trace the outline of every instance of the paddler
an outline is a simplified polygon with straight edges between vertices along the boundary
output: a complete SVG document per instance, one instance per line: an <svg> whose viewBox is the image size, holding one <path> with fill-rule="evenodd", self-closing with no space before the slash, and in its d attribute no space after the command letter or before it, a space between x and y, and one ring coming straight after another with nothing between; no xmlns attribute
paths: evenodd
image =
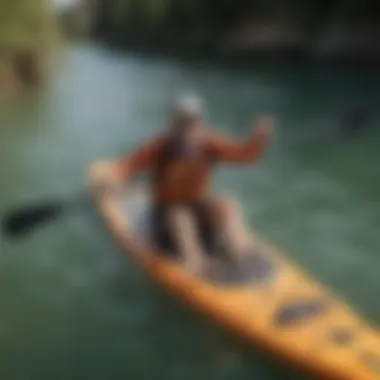
<svg viewBox="0 0 380 380"><path fill-rule="evenodd" d="M193 273L202 274L205 269L203 257L216 248L216 244L221 243L225 251L230 253L233 260L238 260L243 257L248 243L248 235L245 231L242 217L235 202L225 197L214 196L209 191L210 178L216 164L227 163L243 165L251 163L263 154L273 139L273 119L265 117L256 121L249 136L239 143L206 128L204 122L204 114L201 101L197 96L188 94L180 97L174 108L174 116L170 128L162 134L155 136L132 153L115 164L112 181L116 181L120 185L129 180L139 171L150 172L151 186L153 198L153 241L161 252L178 252L186 267Z"/></svg>

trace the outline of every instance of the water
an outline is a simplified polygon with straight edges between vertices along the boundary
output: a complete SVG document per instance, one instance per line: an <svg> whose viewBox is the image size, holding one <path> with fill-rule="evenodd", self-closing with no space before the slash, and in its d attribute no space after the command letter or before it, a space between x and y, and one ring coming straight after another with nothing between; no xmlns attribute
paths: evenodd
<svg viewBox="0 0 380 380"><path fill-rule="evenodd" d="M380 304L375 300L379 285L380 208L379 203L380 179L378 170L380 137L375 125L362 136L354 139L335 139L332 130L339 114L359 101L374 102L379 98L380 75L376 72L304 67L256 67L243 71L218 66L179 62L109 52L96 46L86 45L73 48L61 69L51 90L38 95L27 94L3 106L0 113L0 168L2 176L0 210L39 197L76 194L84 189L86 168L94 159L118 157L165 124L171 99L179 90L191 88L203 94L207 105L210 124L243 137L253 116L265 113L275 114L280 122L276 145L257 165L247 168L222 168L216 173L215 188L231 191L244 205L247 220L315 277L348 301L373 323L380 323ZM2 303L0 330L0 376L15 380L74 379L115 380L128 378L149 379L289 379L305 378L263 357L197 317L162 293L126 260L108 236L94 210L88 208L56 221L23 240L11 242L2 237L0 243L0 296Z"/></svg>

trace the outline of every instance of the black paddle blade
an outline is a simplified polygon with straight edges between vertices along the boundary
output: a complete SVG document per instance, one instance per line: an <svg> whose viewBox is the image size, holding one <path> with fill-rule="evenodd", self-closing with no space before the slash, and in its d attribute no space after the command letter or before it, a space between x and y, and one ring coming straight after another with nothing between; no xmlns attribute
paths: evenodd
<svg viewBox="0 0 380 380"><path fill-rule="evenodd" d="M2 222L2 232L10 236L18 236L26 234L38 226L60 215L63 210L64 203L59 202L46 202L46 203L17 209L10 212L5 216Z"/></svg>

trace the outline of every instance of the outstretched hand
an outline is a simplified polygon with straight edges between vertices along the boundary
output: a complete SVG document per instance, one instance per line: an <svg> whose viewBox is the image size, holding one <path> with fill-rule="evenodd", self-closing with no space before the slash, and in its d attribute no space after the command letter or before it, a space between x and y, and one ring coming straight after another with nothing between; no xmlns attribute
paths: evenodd
<svg viewBox="0 0 380 380"><path fill-rule="evenodd" d="M275 122L274 118L270 117L259 117L261 118L255 120L253 124L252 131L252 137L256 139L268 141L268 142L274 139L275 135Z"/></svg>

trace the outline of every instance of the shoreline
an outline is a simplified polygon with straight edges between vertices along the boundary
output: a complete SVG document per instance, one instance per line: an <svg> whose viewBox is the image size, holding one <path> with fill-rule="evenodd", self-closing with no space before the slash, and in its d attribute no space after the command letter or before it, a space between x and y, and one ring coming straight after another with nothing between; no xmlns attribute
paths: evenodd
<svg viewBox="0 0 380 380"><path fill-rule="evenodd" d="M196 48L192 47L188 49L183 48L179 48L173 44L159 45L152 43L142 43L139 41L132 43L121 43L104 39L92 39L91 41L96 43L103 47L112 51L128 52L148 57L173 59L181 61L206 63L218 63L230 67L243 68L251 68L257 65L305 65L319 67L321 66L335 68L375 68L380 66L380 59L375 58L344 54L339 54L324 56L316 56L300 49L255 49L229 52L214 48L200 47Z"/></svg>

